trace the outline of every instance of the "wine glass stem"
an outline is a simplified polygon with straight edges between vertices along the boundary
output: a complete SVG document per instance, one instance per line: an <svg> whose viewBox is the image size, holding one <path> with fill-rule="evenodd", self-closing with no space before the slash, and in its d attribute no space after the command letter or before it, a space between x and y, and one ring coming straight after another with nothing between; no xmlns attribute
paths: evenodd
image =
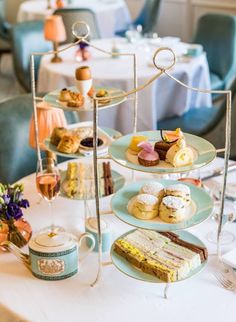
<svg viewBox="0 0 236 322"><path fill-rule="evenodd" d="M54 216L52 206L52 201L49 201L50 216L51 218L51 232L54 232L55 227L54 220Z"/></svg>

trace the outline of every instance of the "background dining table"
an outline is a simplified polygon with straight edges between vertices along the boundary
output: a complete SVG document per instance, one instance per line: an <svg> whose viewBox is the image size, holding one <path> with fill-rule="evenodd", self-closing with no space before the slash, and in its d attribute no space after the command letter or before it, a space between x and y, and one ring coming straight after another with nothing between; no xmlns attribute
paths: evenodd
<svg viewBox="0 0 236 322"><path fill-rule="evenodd" d="M112 265L103 267L102 277L99 283L94 287L89 286L96 276L97 268L97 253L92 253L82 262L79 273L73 277L62 281L46 281L35 278L28 269L21 264L11 253L0 253L0 322L7 322L63 322L67 321L72 322L84 321L89 322L110 322L131 321L142 322L147 320L151 322L157 321L174 322L190 321L194 322L205 321L212 322L235 321L234 311L236 294L222 288L213 275L213 271L217 265L216 257L212 254L216 253L216 245L208 242L205 235L210 231L217 229L216 221L210 219L188 230L200 238L208 248L209 254L209 261L203 271L189 279L170 285L168 300L163 298L163 291L165 284L148 283L135 280L124 275ZM69 231L78 236L84 229L84 214L83 201L71 200L59 196L54 202L53 206L56 224L63 226ZM39 203L39 196L36 190L35 181L35 173L22 179L25 188L24 195L30 202L30 208L25 211L25 219L29 221L35 233L50 223L48 204L43 200ZM109 214L101 216L110 226L113 239L133 228L119 221L114 215ZM118 165L112 162L112 168L125 176L128 183L132 180L132 171ZM204 175L223 165L223 160L219 158L200 172ZM101 210L105 211L110 209L110 197L101 199ZM137 180L154 176L138 172L134 174ZM236 247L236 242L222 248L223 253ZM227 230L235 233L235 223L227 224ZM235 182L235 173L230 173L228 182ZM60 169L66 169L66 163L62 163ZM89 202L93 214L94 202ZM104 254L104 260L109 260L109 254ZM217 182L223 178L216 178Z"/></svg>
<svg viewBox="0 0 236 322"><path fill-rule="evenodd" d="M44 93L56 90L60 90L69 86L75 86L75 69L80 66L85 65L90 66L94 84L99 87L105 87L103 86L118 88L127 91L133 88L133 62L132 57L123 56L118 58L113 58L92 48L89 49L91 53L91 57L88 61L78 62L74 59L77 48L73 47L72 48L60 54L63 59L62 63L56 64L50 62L51 56L44 56L41 61L40 66L37 86L38 92ZM154 39L149 39L145 38L135 43L130 43L124 38L96 39L91 43L101 49L111 51L114 47L122 53L137 53L137 70L138 84L141 85L159 72L154 66L152 62L152 57L156 49L162 46L169 46L175 50L177 57L177 62L170 72L174 76L189 86L205 89L210 89L210 80L208 64L205 53L203 53L197 57L188 57L184 56L189 45L184 43L179 42L172 38ZM142 91L138 98L138 130L149 130L156 129L158 120L175 115L181 115L191 108L206 107L211 106L211 94L199 93L187 90L163 74L159 79ZM130 133L132 130L132 122L133 116L132 101L128 100L117 108L101 111L99 119L100 125L111 127L123 133ZM163 53L160 57L160 64L166 65L170 63L170 55L167 53ZM85 113L80 115L82 121L91 119L91 114Z"/></svg>
<svg viewBox="0 0 236 322"><path fill-rule="evenodd" d="M71 8L88 8L94 12L97 20L99 29L102 37L112 37L116 31L124 29L131 22L131 18L129 12L126 2L123 0L74 0L70 2L73 4L66 4L66 7ZM30 1L26 1L21 4L18 11L17 17L17 21L20 22L32 20L44 20L47 16L52 14L56 9L55 4L52 9L47 9L47 0L32 0ZM53 4L53 1L50 2Z"/></svg>

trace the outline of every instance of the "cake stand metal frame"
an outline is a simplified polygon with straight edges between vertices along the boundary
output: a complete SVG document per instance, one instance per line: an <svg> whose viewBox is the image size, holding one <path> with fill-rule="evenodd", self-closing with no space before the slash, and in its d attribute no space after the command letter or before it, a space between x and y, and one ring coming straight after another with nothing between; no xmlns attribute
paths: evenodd
<svg viewBox="0 0 236 322"><path fill-rule="evenodd" d="M37 113L37 102L41 101L44 99L36 95L35 63L35 57L38 56L42 57L43 56L58 54L78 45L82 42L85 43L96 50L106 55L113 57L127 56L132 58L133 68L133 86L135 90L133 92L133 133L137 132L138 96L138 91L136 90L138 86L137 73L137 58L135 53L127 53L111 52L98 47L91 44L88 40L90 33L90 28L88 24L82 21L78 21L73 24L72 29L72 33L77 41L57 50L54 50L46 52L33 52L30 57L31 87L33 103L35 137L37 156L38 161L41 168L42 168L42 162L40 146L39 139L39 133ZM103 264L102 261L102 240L101 236L100 213L99 197L98 182L98 176L97 163L98 159L97 152L98 123L98 102L95 95L93 98L95 107L93 111L93 122L94 144L94 151L93 156L95 188L95 196L96 212L98 227L98 270L96 278L91 285L92 287L97 283L100 278ZM121 97L128 97L125 95Z"/></svg>
<svg viewBox="0 0 236 322"><path fill-rule="evenodd" d="M35 69L34 60L35 56L43 56L63 52L74 46L78 45L82 41L99 51L110 56L131 56L133 60L134 88L120 95L111 96L106 99L122 98L134 95L134 115L133 132L137 131L138 98L138 93L150 85L162 75L165 75L185 88L192 91L211 94L219 94L226 95L226 111L225 134L225 147L216 151L219 152L224 152L224 167L223 180L221 188L220 217L217 234L217 255L220 260L221 258L221 254L220 239L221 235L223 218L224 202L227 179L231 142L231 90L215 90L201 89L188 86L173 76L168 72L176 65L176 56L173 50L167 47L158 48L155 52L153 58L153 63L157 70L156 74L144 84L138 87L137 78L137 61L136 54L130 53L112 53L94 46L87 40L90 29L88 25L84 22L76 22L72 28L73 35L77 38L76 42L56 51L51 51L44 53L32 53L31 58L31 85L32 89L34 113L35 133L37 153L39 163L41 160L41 154L39 145L38 132L37 109L37 101L42 100L43 99L36 96L35 75ZM94 286L100 279L102 268L102 241L100 221L99 187L98 172L97 166L98 160L97 149L98 127L98 102L103 99L93 95L93 120L94 150L93 157L95 186L95 195L96 213L98 224L98 271L95 281L90 285ZM164 51L169 52L172 56L172 62L167 66L162 66L158 64L158 55ZM170 284L167 282L164 292L164 297L167 298L167 291ZM81 35L76 31L81 28L87 31Z"/></svg>

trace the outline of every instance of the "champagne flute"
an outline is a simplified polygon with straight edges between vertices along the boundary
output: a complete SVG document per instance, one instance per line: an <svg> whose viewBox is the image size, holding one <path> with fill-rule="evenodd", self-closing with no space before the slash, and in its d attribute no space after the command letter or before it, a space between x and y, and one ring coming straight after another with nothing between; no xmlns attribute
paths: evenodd
<svg viewBox="0 0 236 322"><path fill-rule="evenodd" d="M52 207L52 203L54 199L58 196L60 189L60 177L56 162L54 159L47 157L38 161L36 175L36 184L39 195L47 201L49 205L50 210L51 220L52 222L50 227L49 230L51 234L55 234L55 231L57 227L55 227Z"/></svg>
<svg viewBox="0 0 236 322"><path fill-rule="evenodd" d="M228 199L226 195L226 197L224 203L223 219L223 223L222 224L224 228L227 223L233 222L236 218L236 201ZM232 233L224 229L221 233L220 240L221 245L224 245L232 243L235 239L235 235ZM207 236L206 236L208 241L212 243L217 243L217 229L213 231L208 232ZM220 201L216 202L215 201L215 206L213 218L217 223L219 223L220 215L219 216L220 208Z"/></svg>

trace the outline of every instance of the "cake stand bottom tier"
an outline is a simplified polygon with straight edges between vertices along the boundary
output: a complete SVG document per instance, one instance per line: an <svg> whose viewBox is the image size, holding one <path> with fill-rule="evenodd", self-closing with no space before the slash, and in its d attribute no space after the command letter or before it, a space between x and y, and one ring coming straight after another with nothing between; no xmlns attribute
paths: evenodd
<svg viewBox="0 0 236 322"><path fill-rule="evenodd" d="M117 240L122 239L126 236L137 230L135 229L130 231L129 231L119 237L113 244L111 248L111 259L116 268L121 272L126 275L132 278L142 281L156 283L167 283L167 281L162 280L153 275L145 273L139 268L138 268L132 264L126 259L115 251L115 244ZM200 239L189 232L185 231L178 231L178 235L181 240L188 242L201 247L207 250L205 245ZM170 283L178 282L190 278L198 273L206 266L207 262L207 258L205 258L197 268L191 269L189 273L183 278L178 279L178 280Z"/></svg>

